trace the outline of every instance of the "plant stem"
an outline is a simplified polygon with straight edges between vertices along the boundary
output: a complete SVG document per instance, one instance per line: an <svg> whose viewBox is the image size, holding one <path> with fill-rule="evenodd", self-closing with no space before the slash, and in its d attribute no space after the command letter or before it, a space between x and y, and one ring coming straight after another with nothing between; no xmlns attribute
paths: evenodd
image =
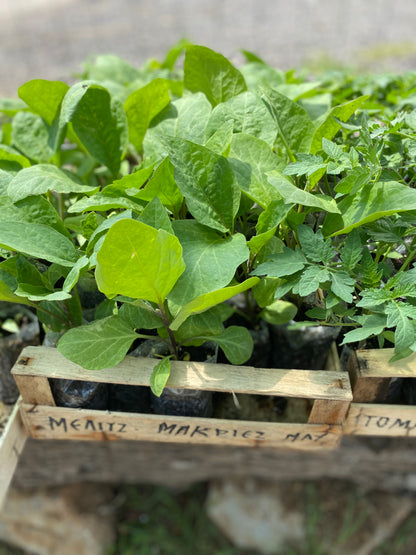
<svg viewBox="0 0 416 555"><path fill-rule="evenodd" d="M170 322L162 302L158 304L163 321L164 324L168 333L170 342L170 350L172 354L177 361L178 358L178 346L173 332L170 327Z"/></svg>

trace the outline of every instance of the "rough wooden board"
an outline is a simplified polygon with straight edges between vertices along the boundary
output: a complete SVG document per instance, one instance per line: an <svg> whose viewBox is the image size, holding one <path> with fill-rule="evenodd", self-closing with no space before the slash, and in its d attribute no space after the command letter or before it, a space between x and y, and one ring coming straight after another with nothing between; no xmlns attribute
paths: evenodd
<svg viewBox="0 0 416 555"><path fill-rule="evenodd" d="M391 436L416 437L416 406L408 406L356 403L352 403L348 414L343 433L347 435L378 436L386 437Z"/></svg>
<svg viewBox="0 0 416 555"><path fill-rule="evenodd" d="M344 421L350 405L350 402L344 402L328 400L315 400L310 414L308 420L308 424L333 424L342 425Z"/></svg>
<svg viewBox="0 0 416 555"><path fill-rule="evenodd" d="M348 375L344 372L267 369L219 364L208 364L192 362L173 361L171 373L167 386L189 389L272 395L318 399L329 399L349 402L352 396ZM42 347L26 347L12 370L15 376L40 376L52 378L70 379L139 385L149 385L150 377L157 359L128 357L115 367L98 371L88 371L69 361L56 349Z"/></svg>
<svg viewBox="0 0 416 555"><path fill-rule="evenodd" d="M377 488L416 491L416 477L415 460L416 438L376 438L348 436L343 438L339 448L305 452L285 449L248 449L243 447L177 444L133 441L97 442L51 440L36 440L29 438L15 474L14 485L20 488L27 488L85 482L112 483L137 483L160 484L172 487L186 487L193 483L223 477L246 477L250 476L277 481L324 479L347 479L359 484L365 489Z"/></svg>
<svg viewBox="0 0 416 555"><path fill-rule="evenodd" d="M253 422L208 418L194 418L141 414L109 412L81 409L75 409L29 405L23 404L21 410L22 417L32 437L39 439L71 439L100 441L123 440L132 440L192 444L224 445L263 448L315 449L334 448L338 445L341 435L341 426L311 424L284 424L265 422Z"/></svg>
<svg viewBox="0 0 416 555"><path fill-rule="evenodd" d="M12 479L20 456L28 436L20 418L19 407L20 402L18 401L10 415L7 423L0 438L0 508L2 505L7 493L8 488Z"/></svg>
<svg viewBox="0 0 416 555"><path fill-rule="evenodd" d="M362 378L371 377L389 378L398 377L412 377L416 378L416 353L404 359L391 363L389 361L392 357L394 353L394 349L373 349L369 350L359 350L355 352L358 362L360 375Z"/></svg>
<svg viewBox="0 0 416 555"><path fill-rule="evenodd" d="M34 404L40 404L54 406L55 404L54 398L47 378L42 376L30 376L30 377L19 375L14 375L20 394L24 402Z"/></svg>
<svg viewBox="0 0 416 555"><path fill-rule="evenodd" d="M360 403L365 402L371 403L384 401L391 381L391 376L373 374L375 369L368 367L367 356L361 359L360 352L352 350L347 363L347 368L350 378L354 402ZM389 349L388 360L392 357L392 350ZM377 370L378 374L380 374L380 370Z"/></svg>

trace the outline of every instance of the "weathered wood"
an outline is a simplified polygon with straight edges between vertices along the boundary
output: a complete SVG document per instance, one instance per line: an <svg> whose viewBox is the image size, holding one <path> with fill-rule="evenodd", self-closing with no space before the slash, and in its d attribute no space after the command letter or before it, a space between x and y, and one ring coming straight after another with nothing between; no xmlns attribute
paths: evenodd
<svg viewBox="0 0 416 555"><path fill-rule="evenodd" d="M385 437L389 436L416 437L416 406L385 405L381 404L353 403L352 402L344 428L344 435L381 436Z"/></svg>
<svg viewBox="0 0 416 555"><path fill-rule="evenodd" d="M308 420L308 424L321 424L325 423L330 424L339 425L343 424L350 405L350 403L346 402L327 400L315 400L310 414Z"/></svg>
<svg viewBox="0 0 416 555"><path fill-rule="evenodd" d="M360 356L362 352L352 351L347 363L347 368L350 378L354 401L358 403L363 402L379 402L385 399L391 380L391 375L384 375L387 365L378 366L377 372L372 368L368 367L367 359ZM391 352L390 357L393 356Z"/></svg>
<svg viewBox="0 0 416 555"><path fill-rule="evenodd" d="M46 405L54 407L55 403L48 379L42 376L23 376L15 373L14 377L22 398L25 403Z"/></svg>
<svg viewBox="0 0 416 555"><path fill-rule="evenodd" d="M348 376L345 372L335 372L279 369L268 369L220 364L210 364L181 361L172 361L171 374L166 387L242 393L272 395L290 397L337 400L347 402L351 401L352 397ZM12 371L21 384L20 376L31 380L33 376L91 381L98 382L149 386L150 377L157 360L153 359L127 356L122 362L113 368L96 371L88 371L66 359L57 349L41 347L27 347L22 353Z"/></svg>
<svg viewBox="0 0 416 555"><path fill-rule="evenodd" d="M133 440L193 444L229 445L261 448L280 447L299 449L311 449L334 448L338 445L341 435L341 426L297 424L281 424L266 422L253 422L207 418L196 418L97 411L93 410L38 406L23 404L22 409L22 417L32 437L40 439L68 439L104 441L117 440Z"/></svg>
<svg viewBox="0 0 416 555"><path fill-rule="evenodd" d="M0 437L0 507L2 506L9 486L13 476L20 456L25 444L28 435L22 423L19 410L19 400L11 413L3 433Z"/></svg>

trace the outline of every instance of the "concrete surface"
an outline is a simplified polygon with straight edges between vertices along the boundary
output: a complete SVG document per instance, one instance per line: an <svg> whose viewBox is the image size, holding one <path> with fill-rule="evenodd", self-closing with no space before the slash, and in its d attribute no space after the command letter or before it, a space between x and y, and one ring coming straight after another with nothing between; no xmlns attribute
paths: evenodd
<svg viewBox="0 0 416 555"><path fill-rule="evenodd" d="M270 63L283 69L298 67L306 61L328 58L373 69L416 69L416 3L412 0L374 0L370 2L358 0L235 0L3 0L0 4L0 95L15 96L18 85L31 78L66 79L80 69L80 65L87 56L102 53L114 53L139 66L149 57L162 57L168 48L182 37L218 50L238 63L241 59L240 48L254 51Z"/></svg>

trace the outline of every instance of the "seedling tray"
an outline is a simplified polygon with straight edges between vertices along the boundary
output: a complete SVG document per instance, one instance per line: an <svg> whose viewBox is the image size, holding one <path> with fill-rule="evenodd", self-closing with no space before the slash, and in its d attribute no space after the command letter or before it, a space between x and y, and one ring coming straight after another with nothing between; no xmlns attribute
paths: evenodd
<svg viewBox="0 0 416 555"><path fill-rule="evenodd" d="M64 408L56 406L49 384L48 378L81 380L108 383L148 386L156 359L127 357L116 367L99 371L88 371L64 358L57 349L44 347L26 347L12 370L22 397L20 412L28 434L36 439L63 439L96 441L123 440L242 446L261 448L313 449L336 448L342 435L342 428L352 397L348 373L328 370L317 371L269 369L191 362L172 362L172 368L167 387L208 390L215 392L241 393L303 398L314 400L307 423L280 423L170 416ZM333 364L333 357L329 357L329 365Z"/></svg>
<svg viewBox="0 0 416 555"><path fill-rule="evenodd" d="M382 349L378 350L362 350L351 352L347 367L350 376L353 392L353 402L348 413L348 417L345 424L344 433L348 435L373 436L393 436L416 437L416 406L385 404L381 403L386 394L392 378L416 378L416 354L393 363L389 362L394 353L394 349Z"/></svg>

